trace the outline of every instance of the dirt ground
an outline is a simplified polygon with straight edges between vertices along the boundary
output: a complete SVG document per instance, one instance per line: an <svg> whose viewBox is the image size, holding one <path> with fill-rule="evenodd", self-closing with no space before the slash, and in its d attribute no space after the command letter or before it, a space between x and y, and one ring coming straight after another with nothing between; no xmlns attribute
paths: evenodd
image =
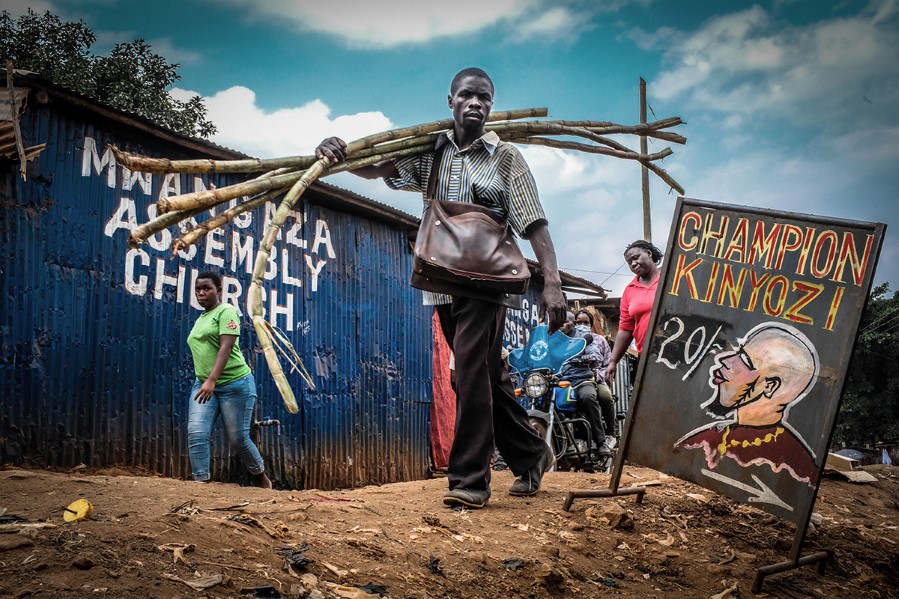
<svg viewBox="0 0 899 599"><path fill-rule="evenodd" d="M822 576L812 565L767 577L761 595L750 592L757 567L787 560L795 527L763 512L651 470L626 466L621 486L650 483L642 505L632 495L609 499L577 499L568 513L562 509L567 490L607 488L607 475L563 472L548 472L542 490L534 498L512 498L505 493L513 477L508 471L494 473L493 495L486 509L453 511L440 504L446 480L435 479L340 491L271 491L218 483L203 484L109 470L61 472L8 469L0 475L0 577L0 597L242 597L553 597L794 597L899 598L899 467L867 466L878 482L862 484L827 478L822 483L804 553L831 549L833 556ZM63 508L82 497L95 507L92 518L66 524Z"/></svg>

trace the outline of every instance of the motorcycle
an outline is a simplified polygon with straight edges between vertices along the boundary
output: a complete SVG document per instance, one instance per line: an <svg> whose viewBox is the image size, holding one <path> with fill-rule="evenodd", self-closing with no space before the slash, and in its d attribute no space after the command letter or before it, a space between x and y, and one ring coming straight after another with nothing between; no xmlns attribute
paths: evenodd
<svg viewBox="0 0 899 599"><path fill-rule="evenodd" d="M606 471L611 464L611 456L598 456L593 449L597 443L593 436L589 421L578 413L576 390L561 375L563 364L582 353L588 342L582 338L572 338L559 331L549 336L547 326L541 325L533 329L525 346L511 351L508 360L513 376L517 381L516 395L525 399L530 423L545 440L554 453L558 470Z"/></svg>

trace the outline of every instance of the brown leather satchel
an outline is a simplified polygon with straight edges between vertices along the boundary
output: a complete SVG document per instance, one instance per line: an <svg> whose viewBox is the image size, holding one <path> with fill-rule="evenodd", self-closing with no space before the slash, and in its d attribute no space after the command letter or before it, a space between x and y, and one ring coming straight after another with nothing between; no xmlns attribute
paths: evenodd
<svg viewBox="0 0 899 599"><path fill-rule="evenodd" d="M412 285L422 290L483 298L492 294L523 294L527 289L530 277L529 267L517 244L508 224L490 210L476 203L435 200L436 176L443 147L435 155L428 182L427 197L431 201L423 214L415 242Z"/></svg>

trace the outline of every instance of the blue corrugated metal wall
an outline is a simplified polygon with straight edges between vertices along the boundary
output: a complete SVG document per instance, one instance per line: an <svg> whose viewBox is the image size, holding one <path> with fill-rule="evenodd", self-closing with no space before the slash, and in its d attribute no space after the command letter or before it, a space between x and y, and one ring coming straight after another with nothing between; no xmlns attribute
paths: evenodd
<svg viewBox="0 0 899 599"><path fill-rule="evenodd" d="M16 177L17 163L4 162L0 198L0 396L0 458L6 462L54 466L127 466L178 477L189 476L186 442L187 395L194 375L185 339L199 312L191 303L196 273L210 268L225 275L225 295L244 313L253 257L265 226L261 210L201 242L196 249L173 258L167 248L171 235L159 235L136 251L127 246L128 227L149 220L148 211L160 196L211 185L208 177L152 175L148 180L108 163L107 144L147 155L187 158L180 146L57 102L53 107L31 105L21 122L26 145L48 143L42 154L29 165L27 182ZM242 322L241 346L259 382L258 417L268 416L282 421L280 437L274 427L259 429L256 437L272 479L283 486L330 488L422 478L427 470L431 345L430 311L420 305L420 294L407 285L411 259L403 230L307 202L288 223L275 247L272 274L265 291L266 317L285 332L316 379L317 391L306 391L297 376L290 377L301 404L300 415L286 413L248 321ZM246 477L217 428L213 435L213 477L242 482ZM218 174L211 182L220 187L234 181Z"/></svg>
<svg viewBox="0 0 899 599"><path fill-rule="evenodd" d="M308 480L313 487L332 479L351 485L422 478L426 473L426 460L420 452L428 435L428 419L410 417L429 408L431 389L430 367L421 362L432 357L430 310L421 306L421 294L407 286L410 269L405 237L367 221L312 205L309 213L328 222L344 236L342 243L354 249L355 260L344 261L339 268L330 269L318 278L318 292L305 296L304 315L312 323L328 323L311 327L306 344L314 356L309 366L323 383L316 391L305 392L303 410L306 417L304 432L308 454Z"/></svg>

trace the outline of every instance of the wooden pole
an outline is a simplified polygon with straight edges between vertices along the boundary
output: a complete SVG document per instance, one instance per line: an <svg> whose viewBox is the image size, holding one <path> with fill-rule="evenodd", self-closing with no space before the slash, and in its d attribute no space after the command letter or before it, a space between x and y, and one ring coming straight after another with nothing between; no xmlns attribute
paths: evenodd
<svg viewBox="0 0 899 599"><path fill-rule="evenodd" d="M644 240L651 242L651 210L649 186L649 171L646 165L642 165L641 168L643 211L643 218ZM640 121L641 125L645 125L647 121L646 84L644 79L640 77L639 91L640 95ZM645 155L648 150L647 138L645 134L640 134L640 154Z"/></svg>
<svg viewBox="0 0 899 599"><path fill-rule="evenodd" d="M14 68L12 60L7 59L6 64L7 80L7 84L11 109L11 120L13 125L15 142L20 161L20 174L23 180L26 180L27 161L25 153L19 121L19 111L15 93L14 78Z"/></svg>

